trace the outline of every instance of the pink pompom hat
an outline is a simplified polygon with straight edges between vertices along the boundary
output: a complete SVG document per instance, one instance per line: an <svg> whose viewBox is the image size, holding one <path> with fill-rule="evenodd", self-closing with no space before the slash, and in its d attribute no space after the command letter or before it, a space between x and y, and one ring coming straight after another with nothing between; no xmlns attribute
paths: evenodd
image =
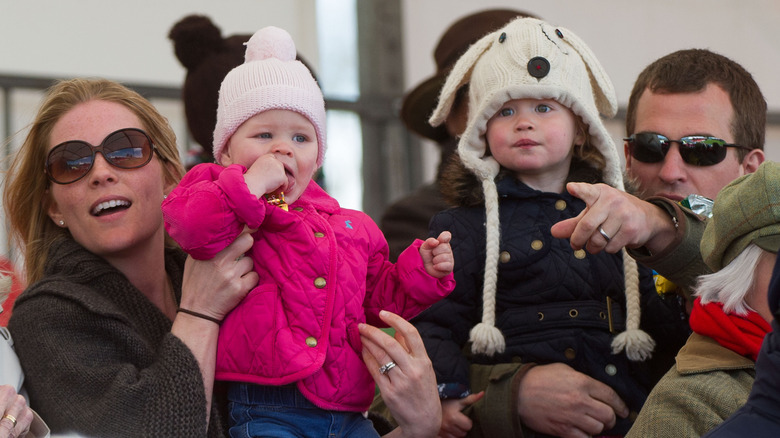
<svg viewBox="0 0 780 438"><path fill-rule="evenodd" d="M269 26L257 31L246 44L245 61L227 74L220 87L213 147L214 159L221 164L221 155L229 139L242 123L255 115L268 110L277 109L291 110L301 114L309 120L315 128L318 144L317 164L321 167L326 149L325 127L326 113L323 95L314 77L305 65L296 59L296 49L292 37L284 30L277 27Z"/></svg>

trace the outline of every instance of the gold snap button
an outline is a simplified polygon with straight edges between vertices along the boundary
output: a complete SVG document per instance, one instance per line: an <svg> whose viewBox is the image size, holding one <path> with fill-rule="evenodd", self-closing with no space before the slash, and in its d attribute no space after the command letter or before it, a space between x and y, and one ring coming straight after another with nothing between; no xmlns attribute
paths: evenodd
<svg viewBox="0 0 780 438"><path fill-rule="evenodd" d="M538 317L539 321L542 321L544 318L544 314L542 312L538 312Z"/></svg>
<svg viewBox="0 0 780 438"><path fill-rule="evenodd" d="M314 284L316 288L321 289L325 287L327 283L325 279L323 277L319 277L314 280Z"/></svg>
<svg viewBox="0 0 780 438"><path fill-rule="evenodd" d="M576 318L578 315L578 311L575 309L571 309L569 312L570 317L572 318Z"/></svg>
<svg viewBox="0 0 780 438"><path fill-rule="evenodd" d="M611 364L607 364L605 367L605 371L608 375L612 376L616 375L617 371L617 369L615 365Z"/></svg>
<svg viewBox="0 0 780 438"><path fill-rule="evenodd" d="M324 233L320 232L315 232L314 235L315 237L320 238L324 237Z"/></svg>
<svg viewBox="0 0 780 438"><path fill-rule="evenodd" d="M307 346L312 347L312 348L317 346L317 339L313 337L307 337L305 341L307 345Z"/></svg>
<svg viewBox="0 0 780 438"><path fill-rule="evenodd" d="M573 360L576 356L576 353L574 349L572 348L567 348L564 352L565 357L569 360Z"/></svg>
<svg viewBox="0 0 780 438"><path fill-rule="evenodd" d="M580 259L584 259L586 256L586 251L582 249L578 249L580 250L575 250L574 253L575 258Z"/></svg>
<svg viewBox="0 0 780 438"><path fill-rule="evenodd" d="M540 240L533 240L531 244L531 248L535 250L539 250L542 249L543 245L543 242Z"/></svg>
<svg viewBox="0 0 780 438"><path fill-rule="evenodd" d="M502 251L500 254L499 261L502 263L506 263L510 261L511 257L510 253L506 251Z"/></svg>
<svg viewBox="0 0 780 438"><path fill-rule="evenodd" d="M555 204L555 209L561 211L565 209L567 205L566 201L562 200L557 200Z"/></svg>

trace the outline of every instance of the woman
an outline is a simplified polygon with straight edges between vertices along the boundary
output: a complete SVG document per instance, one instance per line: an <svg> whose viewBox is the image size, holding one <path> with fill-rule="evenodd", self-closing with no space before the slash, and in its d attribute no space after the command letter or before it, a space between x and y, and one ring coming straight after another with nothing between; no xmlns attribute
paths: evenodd
<svg viewBox="0 0 780 438"><path fill-rule="evenodd" d="M210 261L185 260L185 255L165 238L160 203L183 175L172 128L147 100L117 83L104 80L76 79L57 83L49 91L7 176L4 202L15 237L24 248L28 288L16 302L10 326L24 371L31 403L56 433L73 432L93 436L224 436L224 431L213 377L218 324L258 281L250 260L241 257L253 241L247 233ZM404 378L407 374L395 373L390 378Z"/></svg>

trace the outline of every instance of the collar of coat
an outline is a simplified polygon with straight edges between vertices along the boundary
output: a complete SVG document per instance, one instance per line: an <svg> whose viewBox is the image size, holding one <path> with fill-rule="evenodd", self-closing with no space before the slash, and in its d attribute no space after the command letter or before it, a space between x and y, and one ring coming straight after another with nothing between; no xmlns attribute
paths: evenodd
<svg viewBox="0 0 780 438"><path fill-rule="evenodd" d="M694 332L690 336L686 343L681 349L675 358L677 371L681 374L694 374L722 370L755 369L755 364L750 358L743 356L724 347L711 338Z"/></svg>

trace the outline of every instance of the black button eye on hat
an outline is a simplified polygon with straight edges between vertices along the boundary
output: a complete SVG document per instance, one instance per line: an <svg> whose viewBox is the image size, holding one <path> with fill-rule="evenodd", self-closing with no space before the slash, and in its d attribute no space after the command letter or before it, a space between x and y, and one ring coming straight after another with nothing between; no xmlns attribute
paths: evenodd
<svg viewBox="0 0 780 438"><path fill-rule="evenodd" d="M527 66L528 71L531 76L540 79L548 75L550 70L550 66L549 61L543 57L535 57L530 59Z"/></svg>

